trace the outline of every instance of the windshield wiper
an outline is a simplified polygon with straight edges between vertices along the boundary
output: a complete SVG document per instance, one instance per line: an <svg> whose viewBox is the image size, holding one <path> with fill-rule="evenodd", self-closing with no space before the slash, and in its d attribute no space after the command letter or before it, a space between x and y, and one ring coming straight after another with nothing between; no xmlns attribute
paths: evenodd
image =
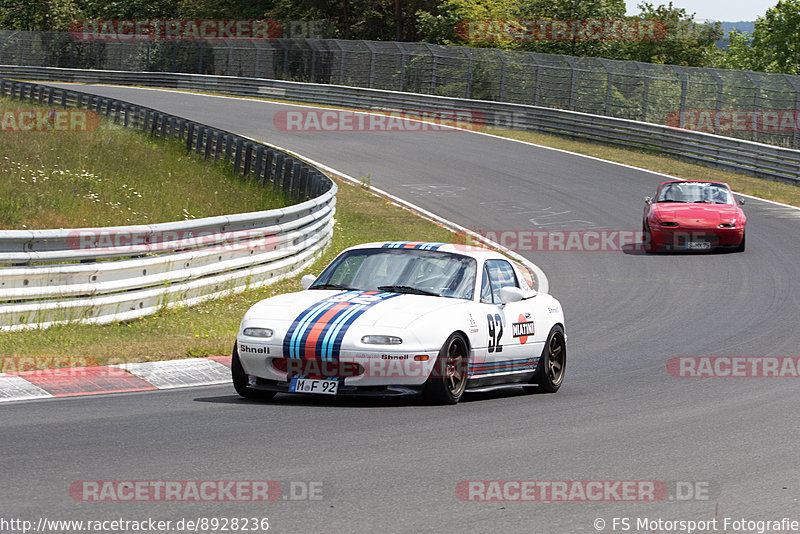
<svg viewBox="0 0 800 534"><path fill-rule="evenodd" d="M402 285L385 285L383 286L378 286L377 290L399 293L414 294L432 296L442 296L435 292L430 291L410 286Z"/></svg>
<svg viewBox="0 0 800 534"><path fill-rule="evenodd" d="M322 284L314 285L308 288L311 289L329 289L348 290L352 290L352 288L338 284L328 283L324 283Z"/></svg>
<svg viewBox="0 0 800 534"><path fill-rule="evenodd" d="M656 202L659 203L672 202L675 203L687 203L687 201L683 200L671 200L663 199L665 200L660 200Z"/></svg>

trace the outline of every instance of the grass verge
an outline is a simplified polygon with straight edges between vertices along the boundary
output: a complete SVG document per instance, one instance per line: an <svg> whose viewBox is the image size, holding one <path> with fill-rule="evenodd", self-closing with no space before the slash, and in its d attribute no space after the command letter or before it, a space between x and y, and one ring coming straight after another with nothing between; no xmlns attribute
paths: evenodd
<svg viewBox="0 0 800 534"><path fill-rule="evenodd" d="M159 223L235 213L265 210L289 205L291 201L281 192L261 186L254 181L234 174L231 165L222 161L212 164L185 150L181 143L148 136L101 118L99 126L94 131L0 131L0 229L31 229L109 226ZM0 97L0 116L7 119L6 126L13 122L15 111L53 111L49 108Z"/></svg>

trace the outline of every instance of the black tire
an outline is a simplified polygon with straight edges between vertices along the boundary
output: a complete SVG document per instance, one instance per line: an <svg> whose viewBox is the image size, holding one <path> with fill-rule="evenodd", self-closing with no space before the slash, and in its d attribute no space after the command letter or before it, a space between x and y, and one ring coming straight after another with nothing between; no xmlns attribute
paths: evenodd
<svg viewBox="0 0 800 534"><path fill-rule="evenodd" d="M735 251L738 252L744 252L746 247L746 243L745 239L746 237L746 233L743 233L742 239L740 243L736 248Z"/></svg>
<svg viewBox="0 0 800 534"><path fill-rule="evenodd" d="M426 382L423 391L423 398L426 403L438 405L453 405L459 402L466 388L468 373L468 364L469 352L467 342L461 334L453 333L447 340L441 348L431 375Z"/></svg>
<svg viewBox="0 0 800 534"><path fill-rule="evenodd" d="M271 399L275 396L275 392L256 390L248 386L248 376L244 370L239 357L237 344L235 343L233 349L231 367L231 372L233 385L236 391L241 397L252 400L257 400L266 401Z"/></svg>
<svg viewBox="0 0 800 534"><path fill-rule="evenodd" d="M653 237L647 222L643 220L642 226L642 230L645 241L643 244L643 248L646 253L658 252L659 248L654 246Z"/></svg>
<svg viewBox="0 0 800 534"><path fill-rule="evenodd" d="M537 386L527 386L523 389L529 393L553 393L557 392L563 382L566 365L566 340L562 326L556 325L551 330L549 334L535 374L531 382Z"/></svg>

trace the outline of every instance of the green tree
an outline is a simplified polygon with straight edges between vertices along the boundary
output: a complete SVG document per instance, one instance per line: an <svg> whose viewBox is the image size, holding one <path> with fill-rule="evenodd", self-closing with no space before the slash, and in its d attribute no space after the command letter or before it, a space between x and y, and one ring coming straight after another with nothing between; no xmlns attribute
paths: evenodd
<svg viewBox="0 0 800 534"><path fill-rule="evenodd" d="M753 53L756 62L754 66L755 70L793 74L800 74L800 0L779 0L775 6L767 10L764 17L760 17L756 20L752 43Z"/></svg>
<svg viewBox="0 0 800 534"><path fill-rule="evenodd" d="M638 6L640 10L639 18L659 21L665 30L662 38L653 40L642 40L631 42L624 54L625 59L647 62L701 67L713 64L717 56L716 42L723 34L719 23L711 24L699 24L694 21L694 14L688 15L685 9L674 7L672 3L655 7L651 3L644 2Z"/></svg>
<svg viewBox="0 0 800 534"><path fill-rule="evenodd" d="M74 0L0 0L0 29L5 29L31 31L67 31L72 20L82 16L81 6Z"/></svg>

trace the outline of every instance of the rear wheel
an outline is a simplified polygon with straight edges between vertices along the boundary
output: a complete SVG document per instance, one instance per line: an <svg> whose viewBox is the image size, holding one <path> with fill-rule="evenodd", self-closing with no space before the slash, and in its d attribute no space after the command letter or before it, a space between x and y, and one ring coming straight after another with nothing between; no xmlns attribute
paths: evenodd
<svg viewBox="0 0 800 534"><path fill-rule="evenodd" d="M423 398L427 403L441 405L449 405L456 404L461 398L466 388L468 372L468 353L467 342L461 334L454 333L447 340L441 349L431 375L426 382L423 391Z"/></svg>
<svg viewBox="0 0 800 534"><path fill-rule="evenodd" d="M566 363L566 340L562 326L555 325L551 330L534 376L532 382L535 386L527 386L523 389L529 393L554 393L559 389L563 381Z"/></svg>
<svg viewBox="0 0 800 534"><path fill-rule="evenodd" d="M244 370L239 357L237 344L234 344L232 355L231 370L232 379L235 390L243 398L254 400L261 400L265 401L271 399L275 396L275 392L256 390L248 386L249 378Z"/></svg>

